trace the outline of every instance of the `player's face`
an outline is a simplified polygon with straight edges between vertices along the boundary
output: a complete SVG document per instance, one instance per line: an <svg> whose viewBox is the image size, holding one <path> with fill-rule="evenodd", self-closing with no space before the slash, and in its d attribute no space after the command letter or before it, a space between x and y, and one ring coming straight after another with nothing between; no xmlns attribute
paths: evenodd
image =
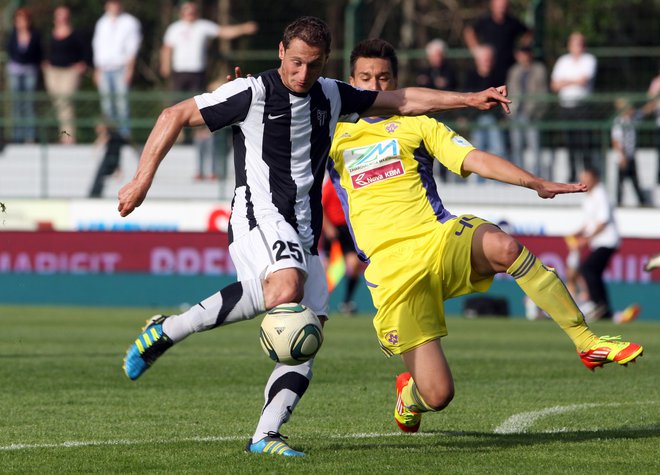
<svg viewBox="0 0 660 475"><path fill-rule="evenodd" d="M303 94L307 93L320 76L323 69L327 61L327 57L322 48L310 45L299 39L295 38L289 43L287 50L281 42L279 48L279 56L281 60L281 65L279 69L279 74L284 85L293 92Z"/></svg>
<svg viewBox="0 0 660 475"><path fill-rule="evenodd" d="M393 90L397 88L397 79L394 77L391 64L389 60L381 58L358 58L355 63L353 75L349 79L351 86L358 87L367 90L373 90L380 91Z"/></svg>

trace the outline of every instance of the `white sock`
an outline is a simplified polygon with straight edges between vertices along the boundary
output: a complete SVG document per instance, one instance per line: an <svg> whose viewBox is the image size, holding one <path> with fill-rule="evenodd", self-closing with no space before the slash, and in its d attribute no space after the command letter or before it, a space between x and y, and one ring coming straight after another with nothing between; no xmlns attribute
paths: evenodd
<svg viewBox="0 0 660 475"><path fill-rule="evenodd" d="M265 306L261 279L252 279L231 284L181 314L171 316L163 322L163 332L175 342L179 342L192 333L205 331L222 325L226 325L240 321L251 319L266 311Z"/></svg>
<svg viewBox="0 0 660 475"><path fill-rule="evenodd" d="M312 378L312 371L313 359L295 366L276 364L269 378L264 391L265 403L261 416L252 439L253 443L260 440L270 432L279 432L280 428L289 418L300 399L305 392Z"/></svg>

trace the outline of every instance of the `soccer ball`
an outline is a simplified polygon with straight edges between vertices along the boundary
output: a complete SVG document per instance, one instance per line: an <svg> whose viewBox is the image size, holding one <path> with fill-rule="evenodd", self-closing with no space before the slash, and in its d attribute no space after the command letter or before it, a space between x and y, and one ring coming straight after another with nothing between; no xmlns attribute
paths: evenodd
<svg viewBox="0 0 660 475"><path fill-rule="evenodd" d="M287 303L276 306L265 315L261 324L260 335L261 346L266 354L274 361L289 365L298 365L314 357L322 345L323 339L323 333L320 321L314 312L302 304L294 303Z"/></svg>

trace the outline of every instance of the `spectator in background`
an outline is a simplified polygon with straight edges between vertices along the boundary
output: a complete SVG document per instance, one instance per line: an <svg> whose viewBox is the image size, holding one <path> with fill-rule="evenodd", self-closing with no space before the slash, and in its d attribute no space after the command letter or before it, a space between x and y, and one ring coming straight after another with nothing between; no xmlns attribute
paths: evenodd
<svg viewBox="0 0 660 475"><path fill-rule="evenodd" d="M130 137L128 92L133 78L136 58L142 40L140 23L135 17L123 11L121 0L105 0L105 14L97 21L92 42L95 69L94 74L94 79L101 96L101 106L103 114L118 125L119 132L126 138Z"/></svg>
<svg viewBox="0 0 660 475"><path fill-rule="evenodd" d="M105 119L98 122L95 129L97 136L94 144L103 148L105 152L97 170L89 195L90 198L98 198L102 197L105 180L108 177L120 171L120 160L122 147L127 143L126 138L118 131L116 126L109 120Z"/></svg>
<svg viewBox="0 0 660 475"><path fill-rule="evenodd" d="M558 94L560 108L559 117L566 125L566 133L565 142L568 149L569 167L570 173L567 181L575 181L577 175L578 161L582 168L591 168L599 164L593 163L593 154L595 154L596 141L592 137L591 131L571 125L572 122L590 118L587 101L592 92L596 76L597 59L585 50L585 38L580 32L574 32L569 36L568 45L568 53L559 57L553 69L551 76L551 89Z"/></svg>
<svg viewBox="0 0 660 475"><path fill-rule="evenodd" d="M585 315L589 322L603 318L612 318L612 313L607 290L603 278L603 274L612 257L620 246L620 238L614 215L614 210L604 186L601 182L598 170L591 168L587 168L580 174L580 182L586 185L588 190L587 195L582 204L583 218L583 225L574 236L578 241L581 248L588 247L589 253L581 265L580 272L585 280L591 301L595 304L593 309Z"/></svg>
<svg viewBox="0 0 660 475"><path fill-rule="evenodd" d="M181 4L179 12L180 19L169 25L165 33L160 53L160 73L164 78L168 78L174 91L185 92L184 97L188 97L192 93L198 93L206 91L207 48L210 41L215 38L230 40L245 35L253 35L258 29L256 22L247 22L235 25L220 25L209 20L199 18L198 4L188 1ZM207 177L203 168L205 163L210 159L214 169L208 177L212 179L217 175L217 157L212 156L222 149L227 149L227 145L230 140L230 129L222 129L212 138L204 131L193 131L193 142L198 148L200 167L195 179L203 179ZM178 139L191 141L184 131Z"/></svg>
<svg viewBox="0 0 660 475"><path fill-rule="evenodd" d="M655 114L655 119L656 127L654 137L657 155L657 172L656 183L660 185L660 70L657 75L652 79L647 92L647 96L649 101L644 108L646 112Z"/></svg>
<svg viewBox="0 0 660 475"><path fill-rule="evenodd" d="M447 49L446 43L440 39L434 39L427 44L425 48L427 66L420 71L417 77L416 82L418 86L441 90L456 90L456 77L454 69L447 62L445 56Z"/></svg>
<svg viewBox="0 0 660 475"><path fill-rule="evenodd" d="M53 13L53 27L46 59L43 64L43 70L45 86L53 101L59 125L59 135L61 143L76 143L75 112L71 97L78 90L81 77L87 67L86 61L88 54L88 49L81 33L72 27L70 7L63 5L56 7Z"/></svg>
<svg viewBox="0 0 660 475"><path fill-rule="evenodd" d="M520 46L515 53L516 62L509 71L506 83L510 97L514 98L511 109L510 119L512 123L510 131L511 151L511 159L513 163L522 168L531 169L533 173L546 179L551 179L550 169L541 170L540 135L537 123L541 118L546 108L546 104L541 97L548 93L548 79L547 70L544 64L535 60L530 46ZM529 150L534 161L527 166L524 162L524 155L525 145Z"/></svg>
<svg viewBox="0 0 660 475"><path fill-rule="evenodd" d="M467 46L475 57L479 46L484 44L491 45L494 49L493 81L499 86L505 84L508 69L514 64L514 48L516 44L527 45L531 44L532 35L530 29L518 19L509 13L509 0L489 0L489 12L480 18L472 25L465 26L464 35L464 40Z"/></svg>
<svg viewBox="0 0 660 475"><path fill-rule="evenodd" d="M196 180L215 180L219 178L226 178L227 170L227 162L230 149L231 134L227 133L223 130L217 131L213 133L206 127L196 127L193 132L193 143L197 151L198 161L198 171L195 177ZM217 79L209 84L207 89L208 93L213 91L223 84ZM230 75L227 78L228 82L233 79ZM241 74L237 73L237 77Z"/></svg>
<svg viewBox="0 0 660 475"><path fill-rule="evenodd" d="M427 44L425 49L428 66L421 70L417 77L416 82L418 86L441 90L455 90L457 86L455 71L446 60L445 55L447 51L447 45L442 39L434 39ZM438 174L443 182L447 182L449 178L446 167L437 161Z"/></svg>
<svg viewBox="0 0 660 475"><path fill-rule="evenodd" d="M180 8L180 20L173 23L166 30L160 56L160 70L163 77L172 79L173 90L199 93L206 91L206 79L205 75L207 47L209 41L214 38L233 39L240 36L254 34L258 28L256 22L248 22L235 25L229 25L221 26L209 20L199 18L198 5L189 1L183 3Z"/></svg>
<svg viewBox="0 0 660 475"><path fill-rule="evenodd" d="M6 46L8 59L6 68L9 88L11 95L13 129L12 140L18 143L33 143L36 139L35 106L34 92L38 84L40 64L42 60L42 49L40 32L33 27L31 13L27 8L18 8L14 14L14 26Z"/></svg>
<svg viewBox="0 0 660 475"><path fill-rule="evenodd" d="M498 126L498 121L501 117L501 112L497 109L478 113L474 119L474 127L472 131L470 140L475 148L500 156L506 156L504 138L502 132ZM479 45L474 53L474 67L467 73L464 90L471 92L504 85L496 81L494 50L490 45Z"/></svg>
<svg viewBox="0 0 660 475"><path fill-rule="evenodd" d="M615 102L615 108L617 112L611 132L612 147L616 153L618 168L617 193L617 203L620 207L623 202L623 184L626 179L630 179L634 189L639 205L644 206L647 204L644 194L639 184L637 171L636 160L637 137L636 124L641 118L644 113L640 110L638 113L625 98L618 98Z"/></svg>
<svg viewBox="0 0 660 475"><path fill-rule="evenodd" d="M583 225L574 236L581 248L588 248L588 253L580 266L580 272L585 281L590 301L584 308L590 310L584 312L587 321L593 321L601 319L611 319L616 323L629 323L637 317L640 311L639 305L633 304L627 307L622 311L613 313L603 275L612 257L617 251L621 242L620 236L614 215L614 208L600 179L599 171L594 168L587 168L580 174L580 182L587 186L587 194L582 204L583 218Z"/></svg>

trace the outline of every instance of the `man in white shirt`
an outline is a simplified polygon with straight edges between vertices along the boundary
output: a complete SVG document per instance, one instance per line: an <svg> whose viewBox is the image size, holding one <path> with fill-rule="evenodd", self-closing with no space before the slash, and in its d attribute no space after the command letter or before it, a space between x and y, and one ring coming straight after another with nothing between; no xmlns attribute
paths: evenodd
<svg viewBox="0 0 660 475"><path fill-rule="evenodd" d="M614 217L614 209L596 170L588 168L581 173L580 182L586 184L588 192L582 205L583 215L583 225L576 235L581 247L589 247L589 254L581 264L580 271L586 282L590 299L595 305L592 311L585 316L589 319L612 318L612 312L606 287L603 278L603 274L608 265L611 258L616 252L620 245L620 237Z"/></svg>
<svg viewBox="0 0 660 475"><path fill-rule="evenodd" d="M558 93L560 105L560 119L564 121L589 120L588 106L585 102L591 93L595 79L597 62L593 55L585 51L585 38L580 32L573 32L570 36L568 42L568 53L563 55L557 60L551 75L551 91ZM581 162L583 168L590 168L592 164L592 154L597 148L591 131L573 127L567 123L566 145L569 155L570 175L567 181L575 181L577 174L577 162Z"/></svg>
<svg viewBox="0 0 660 475"><path fill-rule="evenodd" d="M247 22L235 25L225 25L221 26L209 20L199 18L198 6L193 2L184 2L180 8L180 20L173 23L166 30L160 56L160 67L161 75L166 78L172 77L172 87L177 91L187 91L199 93L206 91L205 71L206 67L206 49L208 44L213 38L232 39L240 36L254 34L258 28L256 22Z"/></svg>
<svg viewBox="0 0 660 475"><path fill-rule="evenodd" d="M140 23L135 17L123 11L121 0L107 0L104 7L105 13L96 23L92 44L94 57L94 79L101 96L101 106L103 114L109 119L116 123L119 131L125 138L130 136L129 117L128 90L133 77L136 57L142 40Z"/></svg>

